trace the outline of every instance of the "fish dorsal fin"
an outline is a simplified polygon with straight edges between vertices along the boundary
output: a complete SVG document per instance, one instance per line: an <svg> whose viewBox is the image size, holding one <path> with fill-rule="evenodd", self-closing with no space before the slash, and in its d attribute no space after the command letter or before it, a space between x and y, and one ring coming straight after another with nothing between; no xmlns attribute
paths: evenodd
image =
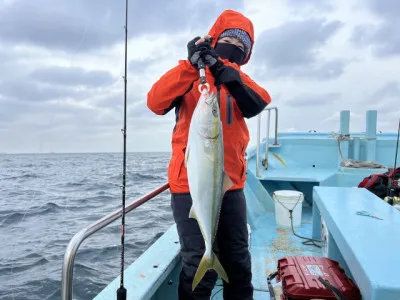
<svg viewBox="0 0 400 300"><path fill-rule="evenodd" d="M187 168L187 164L189 157L189 153L190 147L188 144L185 152L185 158L184 163L186 168Z"/></svg>
<svg viewBox="0 0 400 300"><path fill-rule="evenodd" d="M226 194L224 193L228 190L234 185L232 181L228 175L224 172L223 185L222 190L222 194Z"/></svg>

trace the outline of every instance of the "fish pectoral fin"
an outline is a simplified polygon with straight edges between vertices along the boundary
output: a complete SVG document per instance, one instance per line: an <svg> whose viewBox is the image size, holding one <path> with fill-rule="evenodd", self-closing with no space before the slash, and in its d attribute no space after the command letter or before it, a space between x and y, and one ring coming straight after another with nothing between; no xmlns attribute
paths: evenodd
<svg viewBox="0 0 400 300"><path fill-rule="evenodd" d="M217 257L214 252L211 252L211 257L206 255L203 256L201 260L193 280L192 285L192 292L200 282L204 276L207 271L207 270L211 269L215 270L218 275L226 282L229 283L229 280L226 272Z"/></svg>
<svg viewBox="0 0 400 300"><path fill-rule="evenodd" d="M193 204L192 206L189 213L189 218L192 218L197 219L197 218Z"/></svg>
<svg viewBox="0 0 400 300"><path fill-rule="evenodd" d="M222 191L223 194L228 190L234 185L232 181L228 175L224 172L223 184Z"/></svg>
<svg viewBox="0 0 400 300"><path fill-rule="evenodd" d="M187 169L187 164L189 157L189 153L190 147L191 146L187 145L185 153L185 157L184 164Z"/></svg>

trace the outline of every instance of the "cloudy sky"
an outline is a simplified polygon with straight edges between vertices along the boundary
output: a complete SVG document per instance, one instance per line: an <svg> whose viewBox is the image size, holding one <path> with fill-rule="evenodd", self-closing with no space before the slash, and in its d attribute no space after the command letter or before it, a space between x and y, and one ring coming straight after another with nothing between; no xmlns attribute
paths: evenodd
<svg viewBox="0 0 400 300"><path fill-rule="evenodd" d="M351 109L351 130L365 131L365 110L378 109L378 131L395 131L400 113L400 37L398 33L400 9L399 0L244 0L191 0L147 1L131 0L129 9L128 82L128 151L170 151L170 140L174 122L174 111L164 116L156 116L146 108L146 95L152 84L179 60L187 57L186 43L195 36L206 34L220 12L228 8L238 10L250 18L255 26L256 42L252 60L242 69L271 93L274 105L279 107L279 131L335 131L339 129L338 119L340 110ZM82 152L123 151L122 129L123 123L124 23L124 0L87 0L1 0L0 5L0 152ZM247 121L251 132L251 143L255 142L257 117Z"/></svg>

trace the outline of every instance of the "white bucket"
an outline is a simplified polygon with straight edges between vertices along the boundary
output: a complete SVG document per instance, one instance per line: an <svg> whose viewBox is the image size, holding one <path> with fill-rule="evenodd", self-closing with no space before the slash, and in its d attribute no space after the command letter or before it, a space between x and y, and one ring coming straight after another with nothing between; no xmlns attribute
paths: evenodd
<svg viewBox="0 0 400 300"><path fill-rule="evenodd" d="M302 213L302 203L304 199L303 193L298 191L290 190L281 190L273 192L273 198L275 201L275 211L276 223L280 226L287 227L291 227L291 222L290 217L289 210L294 210L292 211L293 221L293 227L298 227L301 225Z"/></svg>
<svg viewBox="0 0 400 300"><path fill-rule="evenodd" d="M328 243L329 239L329 231L328 231L326 223L322 217L321 215L321 237L322 245L321 243L322 249L322 253L323 257L329 257L328 249L329 249Z"/></svg>
<svg viewBox="0 0 400 300"><path fill-rule="evenodd" d="M250 250L251 246L251 228L249 224L247 224L248 236L248 247Z"/></svg>

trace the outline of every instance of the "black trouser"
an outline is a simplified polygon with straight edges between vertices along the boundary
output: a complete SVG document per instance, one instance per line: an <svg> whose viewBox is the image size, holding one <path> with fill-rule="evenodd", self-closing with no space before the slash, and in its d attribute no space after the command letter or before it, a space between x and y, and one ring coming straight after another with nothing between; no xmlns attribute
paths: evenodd
<svg viewBox="0 0 400 300"><path fill-rule="evenodd" d="M224 289L223 294L225 300L232 300L236 299L245 300L253 299L253 287L251 283L252 276L251 271L251 260L248 248L248 238L246 208L246 202L243 190L226 191L222 204L220 217L214 249L229 278L229 283L223 282ZM172 194L171 205L178 232L180 238L181 254L183 265L180 275L179 288L178 287L179 300L200 299L202 300L209 299L217 279L217 273L213 270L209 270L192 293L192 282L198 266L205 250L204 240L196 220L189 217L189 212L192 204L192 200L189 193L182 193L180 194Z"/></svg>

